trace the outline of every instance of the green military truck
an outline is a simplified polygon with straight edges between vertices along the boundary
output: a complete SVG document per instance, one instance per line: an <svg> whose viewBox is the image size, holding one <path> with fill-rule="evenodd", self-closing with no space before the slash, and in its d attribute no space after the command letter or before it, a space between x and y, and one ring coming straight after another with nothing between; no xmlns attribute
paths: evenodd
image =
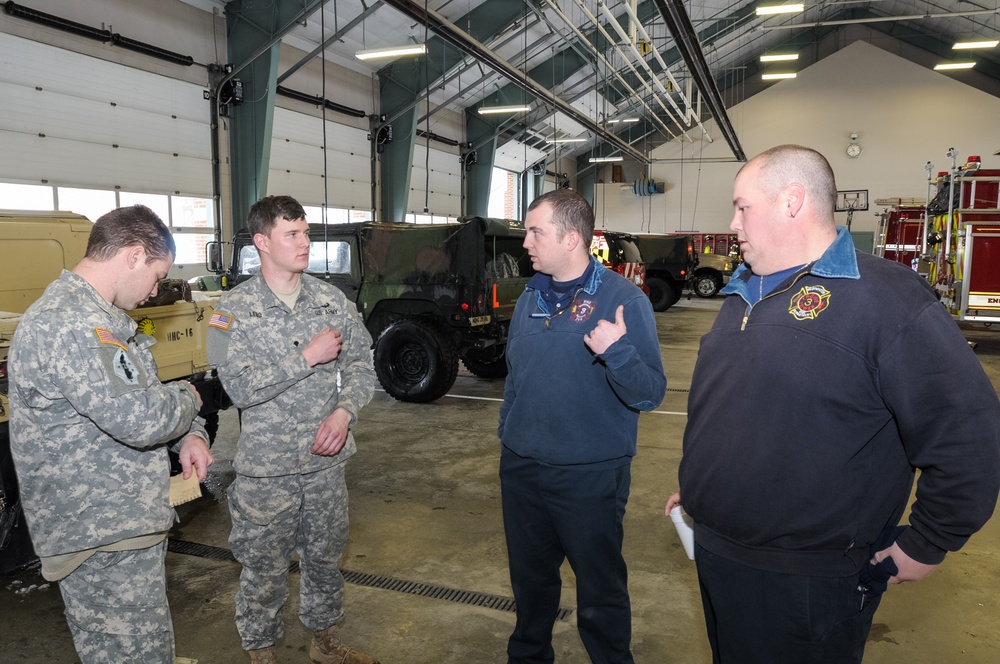
<svg viewBox="0 0 1000 664"><path fill-rule="evenodd" d="M517 299L533 271L523 243L525 233L522 222L471 216L453 224L431 225L372 222L311 226L310 264L306 271L337 286L356 304L374 341L374 364L379 381L387 393L401 401L428 403L445 395L456 380L460 360L471 373L482 378L503 378L506 374L506 345L509 322ZM242 230L233 237L230 265L226 270L218 259L226 253L220 243L209 244L210 270L224 274L227 285L234 286L260 271L259 256L248 231Z"/></svg>
<svg viewBox="0 0 1000 664"><path fill-rule="evenodd" d="M645 266L645 282L653 309L658 312L667 310L679 300L685 285L698 264L698 256L695 252L693 240L690 236L643 234L631 236L637 245Z"/></svg>
<svg viewBox="0 0 1000 664"><path fill-rule="evenodd" d="M84 256L92 224L85 216L64 212L0 211L0 574L32 562L35 557L20 508L18 487L10 454L7 361L11 340L22 314L65 269L72 269ZM211 435L217 427L219 410L228 407L229 402L216 375L207 362L204 343L209 319L214 309L215 298L208 294L192 293L182 281L168 280L160 285L160 292L155 300L130 313L141 329L158 341L152 348L161 382L185 378L198 389L204 404L201 412Z"/></svg>

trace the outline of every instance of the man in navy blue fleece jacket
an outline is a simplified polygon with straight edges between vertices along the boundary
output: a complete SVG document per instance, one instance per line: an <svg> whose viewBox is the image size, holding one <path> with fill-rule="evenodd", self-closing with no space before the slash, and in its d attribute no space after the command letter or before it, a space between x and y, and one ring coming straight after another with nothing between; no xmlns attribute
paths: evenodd
<svg viewBox="0 0 1000 664"><path fill-rule="evenodd" d="M722 292L729 294L711 331L703 337L692 383L680 476L681 491L667 502L668 509L681 500L695 522L696 560L714 662L748 664L781 662L842 664L861 661L872 619L885 586L925 578L991 517L1000 487L1000 405L995 391L957 326L924 279L902 265L856 251L848 231L834 225L836 186L830 164L817 151L787 144L766 151L743 166L735 181L733 231L737 233L745 263ZM907 527L899 527L918 467L921 472Z"/></svg>
<svg viewBox="0 0 1000 664"><path fill-rule="evenodd" d="M589 253L595 217L585 198L566 188L541 195L528 207L525 246L537 272L516 304L507 347L508 374L498 429L502 445L500 472L504 521L512 586L517 606L517 623L508 643L509 664L553 663L552 629L560 601L562 561L568 559L577 577L578 630L593 663L630 664L631 617L626 565L622 555L623 520L630 487L630 462L635 453L639 412L652 410L663 400L666 384L652 309L647 297L635 285L597 262Z"/></svg>

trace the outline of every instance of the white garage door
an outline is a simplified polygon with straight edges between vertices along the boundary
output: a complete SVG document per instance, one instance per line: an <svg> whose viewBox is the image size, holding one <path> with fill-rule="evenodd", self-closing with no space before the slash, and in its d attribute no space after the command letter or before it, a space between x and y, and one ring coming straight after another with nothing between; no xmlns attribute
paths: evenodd
<svg viewBox="0 0 1000 664"><path fill-rule="evenodd" d="M268 180L268 195L288 194L304 205L318 206L324 203L324 182L327 186L326 197L327 207L366 210L371 208L371 183L370 144L365 131L332 122L328 116L326 121L327 145L324 165L323 134L323 119L276 106L274 113ZM324 166L327 174L324 180Z"/></svg>
<svg viewBox="0 0 1000 664"><path fill-rule="evenodd" d="M183 82L0 32L0 154L0 177L2 181L109 189L117 186L124 191L210 196L212 192L209 102L203 99L204 86Z"/></svg>
<svg viewBox="0 0 1000 664"><path fill-rule="evenodd" d="M418 138L413 151L414 156L410 184L407 212L414 214L423 214L425 206L431 214L437 216L456 217L461 214L461 186L460 159L457 155L431 148L428 161L425 139Z"/></svg>

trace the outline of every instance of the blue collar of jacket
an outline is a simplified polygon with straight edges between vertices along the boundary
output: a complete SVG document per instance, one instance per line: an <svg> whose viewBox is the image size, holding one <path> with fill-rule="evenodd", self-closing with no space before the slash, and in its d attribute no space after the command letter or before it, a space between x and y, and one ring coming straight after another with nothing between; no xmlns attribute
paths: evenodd
<svg viewBox="0 0 1000 664"><path fill-rule="evenodd" d="M526 291L535 291L538 309L547 317L552 315L541 292L548 290L552 282L551 276L541 273L536 273L529 281L526 287ZM595 294L602 282L602 275L608 269L592 255L590 259L593 270L588 269L591 273L582 286L582 290L590 295Z"/></svg>
<svg viewBox="0 0 1000 664"><path fill-rule="evenodd" d="M836 238L819 259L807 266L806 272L819 277L839 279L860 279L855 246L852 238L846 227L838 226ZM747 290L747 282L752 273L745 263L736 270L729 283L719 292L723 294L739 294L749 301L749 294Z"/></svg>

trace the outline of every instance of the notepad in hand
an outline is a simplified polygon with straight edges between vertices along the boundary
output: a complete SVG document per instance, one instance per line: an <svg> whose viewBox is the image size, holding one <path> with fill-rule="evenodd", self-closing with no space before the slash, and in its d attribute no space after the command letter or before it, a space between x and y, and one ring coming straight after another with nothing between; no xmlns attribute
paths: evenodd
<svg viewBox="0 0 1000 664"><path fill-rule="evenodd" d="M170 477L169 492L169 500L171 507L186 503L201 497L201 489L196 472L192 471L190 478L185 480L182 473Z"/></svg>

